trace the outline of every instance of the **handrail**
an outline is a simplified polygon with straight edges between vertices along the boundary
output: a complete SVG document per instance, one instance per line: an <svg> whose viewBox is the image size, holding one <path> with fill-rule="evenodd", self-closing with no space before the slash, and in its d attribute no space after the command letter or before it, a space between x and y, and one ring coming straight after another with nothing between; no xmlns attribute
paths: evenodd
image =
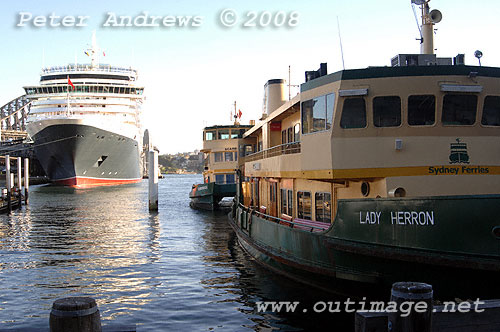
<svg viewBox="0 0 500 332"><path fill-rule="evenodd" d="M89 64L79 64L77 65L57 66L45 68L42 69L42 74L46 74L62 72L75 71L91 71L108 72L112 72L130 74L137 76L137 70L130 68L116 67L108 65L101 65L93 67Z"/></svg>
<svg viewBox="0 0 500 332"><path fill-rule="evenodd" d="M244 157L244 162L248 162L268 158L281 155L290 154L301 153L301 146L300 141L296 142L292 142L279 145L263 150L257 152Z"/></svg>
<svg viewBox="0 0 500 332"><path fill-rule="evenodd" d="M299 223L294 222L292 218L292 221L291 221L277 217L265 214L257 210L253 210L252 212L253 214L257 214L268 219L274 219L270 221L272 221L278 223L281 221L290 225L291 228L294 228L294 226L311 227L311 233L313 229L318 229L324 231L325 229L321 227L313 225L306 225ZM249 209L241 203L237 203L239 204L237 205L243 209L248 211Z"/></svg>

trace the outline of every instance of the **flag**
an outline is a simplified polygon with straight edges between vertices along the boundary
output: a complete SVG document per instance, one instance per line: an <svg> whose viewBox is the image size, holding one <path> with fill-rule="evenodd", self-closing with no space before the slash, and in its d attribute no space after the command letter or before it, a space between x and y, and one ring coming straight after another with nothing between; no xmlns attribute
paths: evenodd
<svg viewBox="0 0 500 332"><path fill-rule="evenodd" d="M72 90L75 90L75 86L74 85L71 81L69 77L69 74L68 77L68 86L69 84L72 88Z"/></svg>
<svg viewBox="0 0 500 332"><path fill-rule="evenodd" d="M103 56L105 56L105 52L103 50Z"/></svg>
<svg viewBox="0 0 500 332"><path fill-rule="evenodd" d="M88 56L89 56L89 53L86 51L83 52Z"/></svg>
<svg viewBox="0 0 500 332"><path fill-rule="evenodd" d="M238 110L238 118L242 119L241 118L242 114L241 110Z"/></svg>

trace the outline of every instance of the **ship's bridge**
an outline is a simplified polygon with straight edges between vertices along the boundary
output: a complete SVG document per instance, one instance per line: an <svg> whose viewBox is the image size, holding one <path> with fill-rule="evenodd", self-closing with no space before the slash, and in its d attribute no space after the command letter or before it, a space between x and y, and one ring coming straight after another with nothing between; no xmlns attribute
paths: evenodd
<svg viewBox="0 0 500 332"><path fill-rule="evenodd" d="M90 64L80 64L72 65L70 64L66 66L56 66L42 69L40 81L41 84L51 84L55 80L71 78L69 79L100 79L109 80L136 81L138 76L137 70L130 68L117 67L105 64L101 64L97 66L93 66Z"/></svg>

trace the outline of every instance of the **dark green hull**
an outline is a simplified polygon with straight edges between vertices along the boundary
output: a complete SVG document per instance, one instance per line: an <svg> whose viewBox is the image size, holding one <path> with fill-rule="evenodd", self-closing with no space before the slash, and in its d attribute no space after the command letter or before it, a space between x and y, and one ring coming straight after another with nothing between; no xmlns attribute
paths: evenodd
<svg viewBox="0 0 500 332"><path fill-rule="evenodd" d="M500 195L481 196L340 200L335 220L328 230L321 232L310 232L277 223L255 213L251 213L240 205L230 216L230 222L237 234L241 246L259 261L274 270L305 283L336 292L343 292L344 284L352 284L380 290L389 288L394 281L420 281L432 284L438 297L480 296L484 298L500 298L498 283L500 279L500 242L497 229L500 225Z"/></svg>
<svg viewBox="0 0 500 332"><path fill-rule="evenodd" d="M218 204L223 197L234 197L236 193L236 184L219 184L213 182L209 183L194 185L189 195L190 199L190 207L196 209L207 210L211 211L216 210L220 207Z"/></svg>

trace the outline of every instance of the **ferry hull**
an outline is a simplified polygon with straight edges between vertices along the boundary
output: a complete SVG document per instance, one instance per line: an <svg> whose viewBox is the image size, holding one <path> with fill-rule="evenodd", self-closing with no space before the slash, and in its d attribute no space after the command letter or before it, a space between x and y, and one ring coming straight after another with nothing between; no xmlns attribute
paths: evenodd
<svg viewBox="0 0 500 332"><path fill-rule="evenodd" d="M190 205L191 208L205 210L213 211L218 209L220 200L224 197L234 197L236 193L236 184L219 184L212 182L208 183L195 185L194 184L189 196L191 200Z"/></svg>
<svg viewBox="0 0 500 332"><path fill-rule="evenodd" d="M58 124L48 126L33 135L35 153L46 174L53 183L61 185L77 187L112 185L137 182L141 180L140 155L137 141L128 137L92 126L81 124Z"/></svg>
<svg viewBox="0 0 500 332"><path fill-rule="evenodd" d="M234 229L243 248L260 262L275 271L307 284L334 292L355 294L366 288L371 289L364 294L383 294L396 281L417 281L432 284L437 298L470 297L499 298L500 292L496 284L500 277L500 239L493 234L500 222L494 218L500 214L500 195L484 197L446 197L423 199L384 199L339 201L339 209L334 222L328 230L321 232L305 231L271 221L240 206L230 214L230 224ZM402 224L406 221L412 221L411 212L434 212L434 225L430 220L424 221L422 213L421 224ZM370 212L379 213L380 222L366 223L370 216ZM409 212L409 219L405 219L405 212ZM358 285L349 290L347 285ZM395 219L393 225L390 212ZM369 216L366 220L365 211Z"/></svg>

